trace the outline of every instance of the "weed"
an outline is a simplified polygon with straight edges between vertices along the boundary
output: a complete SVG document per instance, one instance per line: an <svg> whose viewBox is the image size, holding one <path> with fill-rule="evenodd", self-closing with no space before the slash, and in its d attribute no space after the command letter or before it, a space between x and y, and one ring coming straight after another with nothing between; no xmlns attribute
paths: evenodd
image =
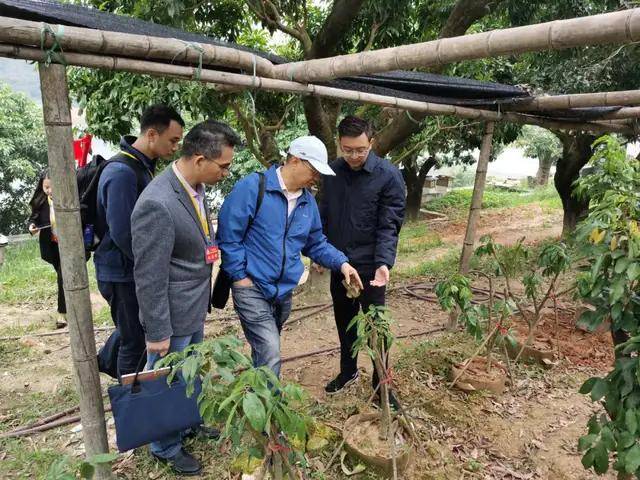
<svg viewBox="0 0 640 480"><path fill-rule="evenodd" d="M41 259L37 239L32 239L22 243L6 246L6 257L4 263L0 269L0 303L13 305L20 304L26 304L33 307L49 307L54 304L57 294L56 274L52 266ZM97 291L93 262L87 262L91 291Z"/></svg>

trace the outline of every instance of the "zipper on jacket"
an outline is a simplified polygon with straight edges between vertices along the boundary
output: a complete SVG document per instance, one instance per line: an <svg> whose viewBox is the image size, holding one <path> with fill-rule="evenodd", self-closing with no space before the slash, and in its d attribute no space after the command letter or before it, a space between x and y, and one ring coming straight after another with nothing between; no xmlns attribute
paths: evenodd
<svg viewBox="0 0 640 480"><path fill-rule="evenodd" d="M296 212L300 204L297 204L291 214L291 216L289 219L288 213L288 209L285 210L285 229L283 237L283 254L280 274L276 282L276 292L273 301L277 301L279 294L279 284L283 277L286 263L286 241L289 228L293 221ZM285 197L285 202L288 202L286 198Z"/></svg>

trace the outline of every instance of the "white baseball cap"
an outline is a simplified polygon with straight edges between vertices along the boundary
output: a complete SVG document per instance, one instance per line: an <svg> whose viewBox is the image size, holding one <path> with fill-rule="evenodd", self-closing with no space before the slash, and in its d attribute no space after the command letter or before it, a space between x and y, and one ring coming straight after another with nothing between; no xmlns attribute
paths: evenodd
<svg viewBox="0 0 640 480"><path fill-rule="evenodd" d="M315 136L304 136L293 140L290 145L288 153L303 160L307 161L321 174L334 176L335 174L328 164L328 155L327 150L323 142Z"/></svg>

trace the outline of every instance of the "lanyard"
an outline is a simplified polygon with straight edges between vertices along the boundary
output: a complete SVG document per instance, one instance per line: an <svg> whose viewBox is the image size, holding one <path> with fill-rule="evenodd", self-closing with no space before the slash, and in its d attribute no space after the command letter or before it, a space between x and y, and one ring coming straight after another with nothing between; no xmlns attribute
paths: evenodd
<svg viewBox="0 0 640 480"><path fill-rule="evenodd" d="M130 153L123 150L121 150L120 153L133 159L140 162L140 160L136 157ZM141 162L143 166L152 179L154 176L150 169L145 166L144 162Z"/></svg>
<svg viewBox="0 0 640 480"><path fill-rule="evenodd" d="M197 203L193 196L189 191L189 188L179 176L178 178L184 189L191 201L195 210L203 230L205 232L208 242L210 239L210 232L209 225L208 221L206 217L206 212L201 212L200 206L198 202Z"/></svg>

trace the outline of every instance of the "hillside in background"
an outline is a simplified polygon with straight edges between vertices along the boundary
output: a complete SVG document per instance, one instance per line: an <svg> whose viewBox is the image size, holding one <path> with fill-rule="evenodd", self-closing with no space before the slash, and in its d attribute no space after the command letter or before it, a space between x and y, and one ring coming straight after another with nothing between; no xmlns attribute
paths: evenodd
<svg viewBox="0 0 640 480"><path fill-rule="evenodd" d="M7 83L13 90L25 93L36 102L41 103L39 79L37 73L35 65L22 60L17 60L0 58L0 81Z"/></svg>

